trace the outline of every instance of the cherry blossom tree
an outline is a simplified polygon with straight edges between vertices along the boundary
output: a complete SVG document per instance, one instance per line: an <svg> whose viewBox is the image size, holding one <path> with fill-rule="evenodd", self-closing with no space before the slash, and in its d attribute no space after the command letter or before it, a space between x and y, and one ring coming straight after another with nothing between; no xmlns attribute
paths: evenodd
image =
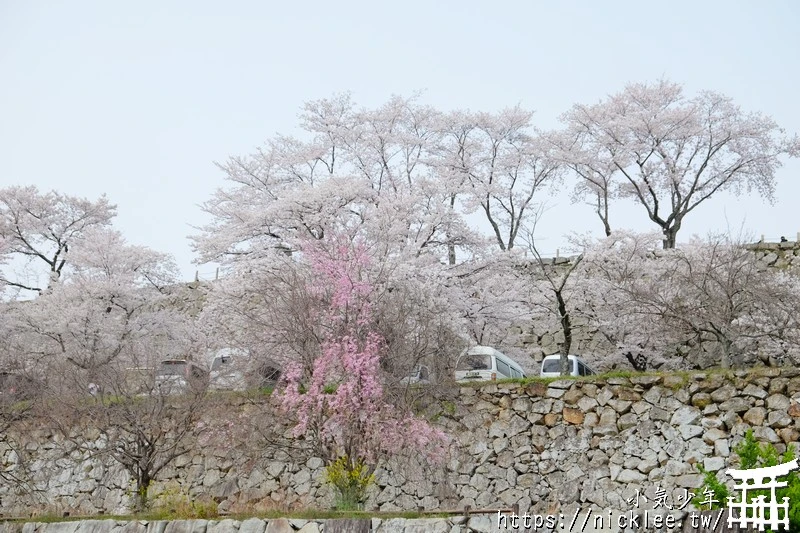
<svg viewBox="0 0 800 533"><path fill-rule="evenodd" d="M306 137L299 139L277 136L249 157L234 157L221 165L229 184L204 205L213 220L194 240L201 261L221 261L230 278L216 287L206 314L218 317L211 319L246 344L256 337L279 353L306 361L319 355L311 350L321 333L305 318L314 300L304 293L302 280L309 275L297 262L274 251L291 251L301 257L307 239L332 247L330 236L342 232L368 243L374 259L371 278L384 302L394 301L398 306L380 305L375 308L382 318L379 331L385 338L403 332L419 340L401 349L394 342L382 364L399 372L438 351L444 345L459 346L445 338L497 343L507 338L506 327L526 313L523 292L514 294L514 287L521 286L512 268L492 255L496 249L512 247L520 226L532 208L533 197L558 178L558 166L547 152L550 145L542 142L542 155L538 149L539 135L530 128L530 113L518 109L480 116L480 132L468 124L478 115L462 112L445 114L419 104L416 99L395 97L376 109L357 108L347 94L307 103L300 118ZM490 216L505 235L499 247L466 223L469 201L476 205L474 190L490 191ZM278 349L279 342L290 342L290 348ZM412 312L408 304L413 300L419 306ZM493 146L499 151L491 163ZM458 156L466 146L472 152ZM489 189L479 183L491 180ZM446 361L440 352L434 360Z"/></svg>
<svg viewBox="0 0 800 533"><path fill-rule="evenodd" d="M501 250L512 249L539 196L552 189L562 176L563 164L551 136L534 129L531 124L532 112L516 107L493 114L458 111L443 113L418 103L417 98L394 97L376 109L358 108L347 94L306 103L300 117L305 139L276 136L249 157L233 157L220 166L232 186L219 192L203 206L214 219L194 240L202 261L219 260L234 261L267 243L292 245L293 239L310 237L320 239L338 227L358 228L367 238L387 242L389 254L408 248L409 253L434 255L454 266L460 253L465 261L490 243L466 223L466 216L479 208L491 228L491 238Z"/></svg>
<svg viewBox="0 0 800 533"><path fill-rule="evenodd" d="M294 433L312 440L319 455L325 460L329 477L347 503L359 503L376 467L385 458L413 450L432 460L442 460L447 439L442 432L433 428L426 422L388 403L385 397L380 362L386 340L376 333L373 313L375 288L364 275L371 260L368 249L363 242L355 241L352 245L340 239L333 253L309 243L304 249L304 256L315 274L308 291L323 297L327 305L321 309L317 318L326 325L318 355L309 376L300 364L289 365L286 370L284 387L280 393L283 408L297 417Z"/></svg>
<svg viewBox="0 0 800 533"><path fill-rule="evenodd" d="M657 313L652 313L641 307L633 295L638 290L646 291L655 283L671 284L669 278L659 280L652 273L655 266L656 254L655 249L661 246L661 236L656 233L636 233L616 230L611 236L596 242L584 243L581 276L584 281L581 306L588 321L607 342L611 352L604 366L615 367L627 360L634 369L641 371L668 366L676 367L681 364L680 357L675 357L675 346L684 344L686 339L679 336L673 328L664 327Z"/></svg>
<svg viewBox="0 0 800 533"><path fill-rule="evenodd" d="M40 292L60 277L75 243L91 228L108 228L117 208L103 196L95 201L66 195L53 191L43 194L34 186L21 187L16 186L0 190L0 238L3 242L0 252L6 258L22 259L24 271L17 275L10 273L11 265L6 264L0 277L0 285L22 291ZM35 263L47 269L48 285L40 282L41 271L29 269Z"/></svg>
<svg viewBox="0 0 800 533"><path fill-rule="evenodd" d="M395 253L407 247L410 253L440 254L450 246L471 244L473 235L459 215L447 205L448 195L433 178L430 151L436 137L434 111L410 99L394 98L378 109L357 109L346 94L333 98L307 103L300 121L308 137L304 140L278 136L249 157L234 157L221 166L233 187L219 192L203 207L215 220L194 240L203 260L221 260L231 263L275 245L296 246L295 240L308 238L323 239L327 233L345 227L354 229L374 239L378 236L388 245L387 253Z"/></svg>
<svg viewBox="0 0 800 533"><path fill-rule="evenodd" d="M177 270L171 258L143 247L127 245L118 231L89 229L76 243L75 251L71 253L72 267L63 275L60 283L36 299L18 308L27 327L26 335L32 360L47 359L51 365L66 364L90 375L100 372L103 367L117 360L125 367L153 366L152 353L163 353L165 349L178 355L186 319L167 305L167 286L177 281ZM152 350L154 342L164 342L164 349Z"/></svg>
<svg viewBox="0 0 800 533"><path fill-rule="evenodd" d="M438 168L445 178L442 182L455 184L451 198L451 205L455 205L455 196L459 191L469 213L480 208L491 228L496 243L502 251L514 248L518 233L535 209L534 197L541 194L561 177L562 166L546 134L531 128L532 113L517 106L494 114L457 111L450 115L443 128L444 134L438 148Z"/></svg>
<svg viewBox="0 0 800 533"><path fill-rule="evenodd" d="M661 251L655 248L659 235L620 234L601 242L587 253L585 264L594 285L593 306L600 329L633 364L638 357L639 365L677 367L718 365L724 367L740 367L762 362L797 361L798 329L792 310L797 304L800 282L795 273L766 268L741 242L725 236L715 236L706 240L696 239L681 248ZM710 361L701 359L703 350L714 358Z"/></svg>
<svg viewBox="0 0 800 533"><path fill-rule="evenodd" d="M775 188L775 172L781 165L781 157L800 155L800 142L797 137L787 137L772 119L759 113L742 111L729 97L714 92L703 92L693 97L686 97L681 86L665 79L652 83L630 84L621 92L593 105L576 105L561 118L567 129L566 137L571 139L572 155L566 158L579 177L578 193L597 201L598 212L607 234L611 231L608 219L608 200L615 198L631 199L643 207L648 217L662 231L664 248L675 248L676 237L687 215L719 191L727 191L736 194L755 191L768 200L772 200Z"/></svg>
<svg viewBox="0 0 800 533"><path fill-rule="evenodd" d="M499 346L510 355L524 355L516 353L514 334L510 334L512 327L533 319L535 315L533 300L535 292L532 288L528 278L518 267L519 254L509 253L493 254L460 264L446 271L447 277L440 281L442 288L447 291L452 308L460 316L461 327L473 344Z"/></svg>
<svg viewBox="0 0 800 533"><path fill-rule="evenodd" d="M739 243L724 237L717 237L710 240L694 240L682 247L659 258L660 277L670 279L670 286L656 285L647 293L636 295L638 300L657 309L663 323L670 325L701 346L713 343L712 353L717 353L717 363L724 368L748 366L756 362L759 353L796 362L798 353L798 322L793 311L800 302L800 282L795 275L773 269L766 269L752 252Z"/></svg>
<svg viewBox="0 0 800 533"><path fill-rule="evenodd" d="M585 277L581 277L582 255L578 255L560 264L552 258L543 258L536 246L532 228L526 236L529 248L533 256L533 266L532 279L537 290L533 291L532 303L537 307L537 317L556 318L564 340L559 343L560 365L562 375L569 375L571 369L568 357L571 353L573 334L573 322L576 302L580 297L582 286L581 281L585 281Z"/></svg>

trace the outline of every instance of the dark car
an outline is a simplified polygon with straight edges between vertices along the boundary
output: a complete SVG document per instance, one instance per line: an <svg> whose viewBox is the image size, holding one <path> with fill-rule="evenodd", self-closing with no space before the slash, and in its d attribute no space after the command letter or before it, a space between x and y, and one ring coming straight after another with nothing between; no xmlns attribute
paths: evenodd
<svg viewBox="0 0 800 533"><path fill-rule="evenodd" d="M280 365L269 359L253 362L252 371L249 376L249 386L257 388L267 388L271 389L277 386L282 376Z"/></svg>

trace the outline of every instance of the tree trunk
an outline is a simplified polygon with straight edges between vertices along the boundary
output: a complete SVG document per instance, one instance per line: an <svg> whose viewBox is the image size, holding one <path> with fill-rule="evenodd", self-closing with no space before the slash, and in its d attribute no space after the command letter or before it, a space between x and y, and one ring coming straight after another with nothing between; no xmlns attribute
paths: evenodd
<svg viewBox="0 0 800 533"><path fill-rule="evenodd" d="M146 511L148 506L148 491L152 480L149 473L140 469L137 473L136 502L136 511L141 512Z"/></svg>
<svg viewBox="0 0 800 533"><path fill-rule="evenodd" d="M610 237L612 232L609 220L608 201L607 193L604 188L603 195L599 191L597 194L597 206L596 213L601 220L603 224L606 237Z"/></svg>
<svg viewBox="0 0 800 533"><path fill-rule="evenodd" d="M723 337L719 340L722 348L722 352L721 356L720 365L722 368L727 369L731 367L731 358L732 342L728 339Z"/></svg>
<svg viewBox="0 0 800 533"><path fill-rule="evenodd" d="M663 249L674 249L676 240L675 239L675 235L670 233L671 234L665 234L665 237L663 241Z"/></svg>
<svg viewBox="0 0 800 533"><path fill-rule="evenodd" d="M558 309L562 331L564 335L564 341L561 345L560 350L561 374L566 376L571 374L571 370L568 356L571 349L572 333L570 316L566 308L566 303L563 297L561 290L555 290L555 293L558 305Z"/></svg>
<svg viewBox="0 0 800 533"><path fill-rule="evenodd" d="M448 264L452 266L456 264L456 255L455 244L448 242ZM455 207L455 203L456 197L454 194L451 194L450 199L450 209L454 211ZM450 239L449 231L447 236L449 242Z"/></svg>
<svg viewBox="0 0 800 533"><path fill-rule="evenodd" d="M662 226L662 230L664 234L663 247L665 249L672 249L676 247L676 242L677 234L681 227L681 221L678 219L672 222L672 225L668 225Z"/></svg>

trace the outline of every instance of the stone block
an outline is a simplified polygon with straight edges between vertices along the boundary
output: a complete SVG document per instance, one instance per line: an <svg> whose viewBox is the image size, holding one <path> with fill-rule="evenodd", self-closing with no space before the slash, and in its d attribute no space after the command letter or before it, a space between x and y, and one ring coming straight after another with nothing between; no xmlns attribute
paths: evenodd
<svg viewBox="0 0 800 533"><path fill-rule="evenodd" d="M763 388L754 384L749 382L742 392L742 396L749 396L754 397L760 399L765 399L768 395L767 391Z"/></svg>
<svg viewBox="0 0 800 533"><path fill-rule="evenodd" d="M765 419L766 414L766 410L762 407L753 407L746 411L742 418L746 422L754 426L761 426Z"/></svg>
<svg viewBox="0 0 800 533"><path fill-rule="evenodd" d="M735 397L721 403L719 406L722 411L728 411L738 413L742 413L750 409L753 405L751 402L743 398Z"/></svg>
<svg viewBox="0 0 800 533"><path fill-rule="evenodd" d="M691 425L696 423L701 419L702 415L701 411L695 407L687 406L683 406L673 413L672 417L670 419L670 424L674 426Z"/></svg>
<svg viewBox="0 0 800 533"><path fill-rule="evenodd" d="M638 416L634 413L628 413L623 415L619 418L617 422L617 426L620 431L624 431L624 430L632 427L636 427L639 423Z"/></svg>
<svg viewBox="0 0 800 533"><path fill-rule="evenodd" d="M294 533L294 529L287 518L275 518L269 520L265 529L265 533Z"/></svg>
<svg viewBox="0 0 800 533"><path fill-rule="evenodd" d="M266 527L266 523L263 519L257 518L249 518L244 520L240 524L239 529L239 533L265 533Z"/></svg>
<svg viewBox="0 0 800 533"><path fill-rule="evenodd" d="M582 410L565 407L562 412L562 416L565 422L570 424L581 425L584 421L584 415Z"/></svg>
<svg viewBox="0 0 800 533"><path fill-rule="evenodd" d="M238 533L240 524L240 522L236 520L230 519L224 519L217 521L209 521L206 529L206 533Z"/></svg>

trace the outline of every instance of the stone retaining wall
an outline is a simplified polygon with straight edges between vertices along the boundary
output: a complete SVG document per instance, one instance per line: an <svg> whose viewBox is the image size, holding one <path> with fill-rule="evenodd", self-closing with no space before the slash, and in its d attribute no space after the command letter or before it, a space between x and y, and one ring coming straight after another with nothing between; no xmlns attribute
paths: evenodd
<svg viewBox="0 0 800 533"><path fill-rule="evenodd" d="M503 383L461 388L455 401L445 404L436 423L454 438L448 463L441 468L410 462L378 469L366 508L383 511L429 509L483 509L519 507L520 511L545 512L581 507L619 511L631 508L628 501L638 493L651 497L658 487L676 504L703 483L697 465L718 473L725 482L724 470L734 464L731 451L750 427L760 441L773 443L780 451L800 437L800 369L762 369L758 372L692 373L681 375L645 375L580 381L569 379L525 384ZM195 454L183 457L163 473L152 493L171 492L190 500L214 499L223 511L326 508L332 504L331 489L324 484L322 460L314 458L285 461L264 450L199 446ZM73 514L124 513L130 510L132 485L126 473L108 459L74 451L64 458L57 438L40 433L37 440L27 440L18 451L5 449L1 455L6 481L0 481L0 508L5 515L26 516L32 511L69 512ZM25 482L7 482L9 473Z"/></svg>
<svg viewBox="0 0 800 533"><path fill-rule="evenodd" d="M458 516L449 518L411 519L400 518L384 519L375 518L364 520L313 520L280 518L270 519L250 518L242 521L230 519L212 520L136 521L96 520L44 523L33 522L0 524L0 533L296 533L318 533L332 531L343 533L431 533L482 532L497 531L497 517L486 515L475 515L470 517Z"/></svg>

